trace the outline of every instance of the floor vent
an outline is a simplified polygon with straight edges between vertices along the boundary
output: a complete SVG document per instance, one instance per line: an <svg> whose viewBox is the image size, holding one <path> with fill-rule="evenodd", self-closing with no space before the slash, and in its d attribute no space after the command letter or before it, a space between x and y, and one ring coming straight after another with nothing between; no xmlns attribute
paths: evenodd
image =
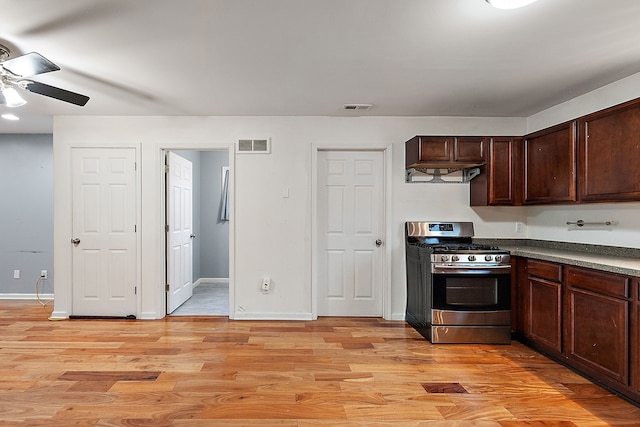
<svg viewBox="0 0 640 427"><path fill-rule="evenodd" d="M270 153L270 139L268 138L266 139L239 139L236 146L236 153L261 153L265 154Z"/></svg>

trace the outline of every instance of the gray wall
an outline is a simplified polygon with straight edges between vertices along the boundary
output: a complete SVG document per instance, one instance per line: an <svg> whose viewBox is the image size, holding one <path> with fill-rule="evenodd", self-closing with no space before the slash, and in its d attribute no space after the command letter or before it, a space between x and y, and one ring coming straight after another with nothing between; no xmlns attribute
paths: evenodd
<svg viewBox="0 0 640 427"><path fill-rule="evenodd" d="M49 134L0 134L0 243L0 294L35 294L35 285L42 270L48 270L48 279L42 283L39 289L43 293L53 293L54 274L53 269L53 137ZM13 279L13 270L21 270L21 279Z"/></svg>
<svg viewBox="0 0 640 427"><path fill-rule="evenodd" d="M220 221L220 212L222 197L222 167L229 164L229 151L206 151L174 150L175 153L191 161L193 165L193 229L196 236L193 248L193 281L203 278L211 279L229 278L229 230L228 221Z"/></svg>
<svg viewBox="0 0 640 427"><path fill-rule="evenodd" d="M222 198L222 166L229 166L229 151L207 151L201 153L201 162L202 166L200 178L201 186L201 228L203 237L200 242L201 246L201 273L203 278L229 278L229 221L220 221L220 213Z"/></svg>

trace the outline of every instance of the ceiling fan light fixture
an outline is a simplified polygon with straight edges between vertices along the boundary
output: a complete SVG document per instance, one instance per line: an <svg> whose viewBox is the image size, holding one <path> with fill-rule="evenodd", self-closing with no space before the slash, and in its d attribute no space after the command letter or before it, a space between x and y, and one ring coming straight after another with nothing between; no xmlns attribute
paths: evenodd
<svg viewBox="0 0 640 427"><path fill-rule="evenodd" d="M6 105L8 107L12 108L19 107L26 104L28 102L22 98L14 88L9 87L5 87L0 93L0 104Z"/></svg>
<svg viewBox="0 0 640 427"><path fill-rule="evenodd" d="M514 9L526 6L536 1L537 0L486 0L486 2L496 8L503 9Z"/></svg>

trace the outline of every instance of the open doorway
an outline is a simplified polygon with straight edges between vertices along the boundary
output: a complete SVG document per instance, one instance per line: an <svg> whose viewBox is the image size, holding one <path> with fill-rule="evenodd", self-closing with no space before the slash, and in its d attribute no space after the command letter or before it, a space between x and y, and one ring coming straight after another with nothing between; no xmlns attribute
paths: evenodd
<svg viewBox="0 0 640 427"><path fill-rule="evenodd" d="M169 150L192 163L192 216L191 220L192 248L191 282L193 291L191 297L172 311L167 308L167 314L174 316L187 315L212 315L229 316L229 224L228 209L229 157L229 150ZM167 224L170 223L170 198L166 197ZM167 260L170 260L170 250L167 246Z"/></svg>

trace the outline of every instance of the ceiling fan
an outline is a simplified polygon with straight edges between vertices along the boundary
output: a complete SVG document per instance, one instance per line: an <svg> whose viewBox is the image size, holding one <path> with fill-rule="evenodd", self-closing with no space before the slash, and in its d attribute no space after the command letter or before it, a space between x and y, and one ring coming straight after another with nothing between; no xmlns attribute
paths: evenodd
<svg viewBox="0 0 640 427"><path fill-rule="evenodd" d="M17 107L25 104L26 102L20 95L16 88L25 90L73 104L83 106L88 102L89 98L87 96L25 78L49 72L61 70L58 66L38 53L34 52L29 53L9 59L10 49L0 43L0 105L5 105L8 107Z"/></svg>

